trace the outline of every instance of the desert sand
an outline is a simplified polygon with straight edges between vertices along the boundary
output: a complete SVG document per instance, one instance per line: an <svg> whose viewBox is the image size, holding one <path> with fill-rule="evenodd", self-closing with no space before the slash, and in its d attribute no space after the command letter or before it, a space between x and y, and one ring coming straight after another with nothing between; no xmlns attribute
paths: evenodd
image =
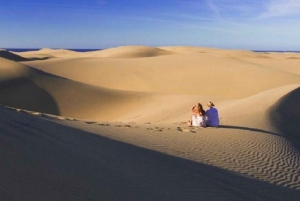
<svg viewBox="0 0 300 201"><path fill-rule="evenodd" d="M300 200L300 53L259 53L242 50L232 50L198 47L164 47L124 46L99 51L81 52L45 48L38 51L24 52L10 52L4 49L0 50L0 122L1 134L0 193L3 200L216 200ZM189 127L186 122L190 119L190 107L199 102L206 106L207 101L213 101L219 111L221 124L218 128L205 128Z"/></svg>

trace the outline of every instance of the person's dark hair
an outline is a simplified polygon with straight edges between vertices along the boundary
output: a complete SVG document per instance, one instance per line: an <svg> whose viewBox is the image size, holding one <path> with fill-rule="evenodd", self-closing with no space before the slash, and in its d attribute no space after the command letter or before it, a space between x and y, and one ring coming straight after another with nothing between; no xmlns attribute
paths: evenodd
<svg viewBox="0 0 300 201"><path fill-rule="evenodd" d="M200 115L204 116L205 114L205 110L203 108L202 104L198 103L198 107Z"/></svg>

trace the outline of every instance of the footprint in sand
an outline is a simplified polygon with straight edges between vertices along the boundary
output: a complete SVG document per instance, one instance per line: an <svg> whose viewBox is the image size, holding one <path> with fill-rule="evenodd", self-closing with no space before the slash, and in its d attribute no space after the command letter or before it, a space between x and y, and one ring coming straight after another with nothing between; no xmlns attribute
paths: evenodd
<svg viewBox="0 0 300 201"><path fill-rule="evenodd" d="M109 126L111 124L103 123L98 123L95 125L105 126Z"/></svg>
<svg viewBox="0 0 300 201"><path fill-rule="evenodd" d="M182 131L182 128L181 127L177 127L178 132L179 131Z"/></svg>
<svg viewBox="0 0 300 201"><path fill-rule="evenodd" d="M196 131L192 129L183 128L179 127L177 127L177 131L188 133L188 132L195 133L196 133Z"/></svg>
<svg viewBox="0 0 300 201"><path fill-rule="evenodd" d="M115 125L115 127L119 127L119 128L123 127L128 128L138 128L138 126L126 125Z"/></svg>
<svg viewBox="0 0 300 201"><path fill-rule="evenodd" d="M77 119L73 118L66 118L66 120L73 121L77 121Z"/></svg>
<svg viewBox="0 0 300 201"><path fill-rule="evenodd" d="M155 131L163 131L163 128L159 127L155 127L154 130Z"/></svg>
<svg viewBox="0 0 300 201"><path fill-rule="evenodd" d="M90 121L85 121L85 123L90 124L104 126L109 126L110 124L100 122Z"/></svg>
<svg viewBox="0 0 300 201"><path fill-rule="evenodd" d="M97 122L93 121L85 121L85 123L90 124L97 124Z"/></svg>
<svg viewBox="0 0 300 201"><path fill-rule="evenodd" d="M147 128L147 130L160 131L160 132L163 131L163 128L156 127L154 128Z"/></svg>

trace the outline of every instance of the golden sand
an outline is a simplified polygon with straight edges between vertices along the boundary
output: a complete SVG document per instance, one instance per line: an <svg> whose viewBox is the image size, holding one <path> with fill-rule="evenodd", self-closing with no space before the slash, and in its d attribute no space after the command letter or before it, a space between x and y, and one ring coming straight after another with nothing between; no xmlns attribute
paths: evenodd
<svg viewBox="0 0 300 201"><path fill-rule="evenodd" d="M3 51L0 57L0 96L1 159L1 191L7 200L206 200L298 200L300 196L300 156L299 152L300 114L300 74L299 63L300 55L295 53L258 53L241 50L227 50L197 47L160 47L126 46L99 51L81 53L68 50L43 49L38 51L20 53ZM221 123L220 128L199 128L187 126L186 122L190 117L190 107L199 102L205 106L208 101L213 101L219 111Z"/></svg>

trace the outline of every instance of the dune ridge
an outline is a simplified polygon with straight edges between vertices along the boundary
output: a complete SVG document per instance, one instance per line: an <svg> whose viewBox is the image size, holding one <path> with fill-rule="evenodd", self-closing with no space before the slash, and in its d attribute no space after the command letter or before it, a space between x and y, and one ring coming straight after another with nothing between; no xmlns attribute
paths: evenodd
<svg viewBox="0 0 300 201"><path fill-rule="evenodd" d="M1 114L0 123L2 129L1 136L0 157L7 162L0 164L1 169L0 178L2 198L6 200L16 200L21 199L26 201L34 199L41 200L121 200L127 199L134 200L181 200L185 199L194 200L204 199L211 200L297 200L299 195L297 191L253 179L208 165L174 157L95 135L86 131L74 128L62 120L57 121L17 112L0 107ZM112 130L109 126L96 125L98 132L107 133ZM121 132L131 129L116 128L114 131ZM70 123L74 123L78 126L80 122L67 121ZM11 129L15 131L12 137Z"/></svg>
<svg viewBox="0 0 300 201"><path fill-rule="evenodd" d="M143 108L149 107L149 110L161 101L168 102L169 95L155 95L151 93L128 91L124 91L102 88L104 87L93 86L56 76L10 61L4 59L0 59L8 73L6 75L4 70L1 76L5 76L0 80L1 89L0 104L23 109L46 113L83 119L106 120L116 120L121 119L125 115L129 119L137 119L132 115L127 116L131 112ZM177 96L173 98L180 98L191 104L192 101L180 96ZM191 100L197 100L196 96Z"/></svg>
<svg viewBox="0 0 300 201"><path fill-rule="evenodd" d="M23 57L22 57L9 51L2 49L0 49L0 57L15 61L27 61L30 59Z"/></svg>
<svg viewBox="0 0 300 201"><path fill-rule="evenodd" d="M139 98L139 95L143 100L143 94L134 95L134 93L120 92L112 90L108 90L103 88L90 86L55 76L9 61L2 61L3 59L0 61L5 64L5 68L11 71L7 74L0 74L5 77L1 79L1 95L0 99L2 104L13 107L25 109L58 115L75 117L78 118L85 118L98 119L102 117L111 118L117 114L106 112L110 110L110 106L107 106L107 101L111 104L118 104L127 99L135 100ZM126 101L127 106L133 105L132 101ZM126 111L126 106L122 109ZM120 109L120 113L125 112ZM15 72L10 70L15 69Z"/></svg>
<svg viewBox="0 0 300 201"><path fill-rule="evenodd" d="M163 47L129 46L100 51L80 53L71 51L46 49L28 53L26 59L48 55L49 59L32 61L16 61L0 58L0 106L1 150L0 158L9 162L0 164L1 168L0 190L7 199L40 199L44 195L48 196L45 200L102 200L187 200L298 200L300 195L300 184L299 103L300 75L297 60L288 58L300 56L294 53L258 53L241 50L225 50L197 47ZM221 125L217 128L200 128L188 126L186 122L190 117L190 108L199 101L206 108L207 101L213 101L219 110ZM18 54L25 57L25 53Z"/></svg>
<svg viewBox="0 0 300 201"><path fill-rule="evenodd" d="M143 125L137 124L129 126L127 131L122 131L122 136L117 133L104 134L98 131L97 122L94 128L90 124L84 128L90 132L97 133L106 137L147 148L194 161L228 170L252 177L266 182L299 190L299 180L300 160L298 148L289 139L285 132L280 132L274 128L272 123L266 111L282 96L289 93L300 85L291 85L271 90L239 101L225 102L220 105L221 125L219 129L210 128L200 129L188 127L184 121L189 116L188 112L181 116L177 113L173 118L160 122ZM120 123L110 126L127 127ZM247 111L248 108L255 108L255 111ZM84 127L71 124L81 129Z"/></svg>
<svg viewBox="0 0 300 201"><path fill-rule="evenodd" d="M299 108L300 94L300 89L299 87L288 93L280 98L276 103L272 105L268 111L269 118L270 118L273 125L277 130L283 133L286 133L288 138L293 142L291 143L295 143L297 148L299 149L300 148L299 143L300 137L299 132L300 134L300 112Z"/></svg>
<svg viewBox="0 0 300 201"><path fill-rule="evenodd" d="M51 60L28 62L22 62L25 64L43 71L84 83L113 89L148 92L154 92L174 94L201 95L228 98L241 98L246 97L271 89L290 84L296 84L300 82L299 70L296 66L295 62L289 70L284 70L284 62L280 63L280 68L261 63L250 62L242 57L237 52L235 58L227 55L230 50L226 50L226 54L221 51L214 51L209 54L205 53L181 53L167 55L160 57L133 58L67 58ZM278 59L267 59L272 64ZM139 51L135 50L135 54L139 54ZM84 65L84 71L81 70ZM258 54L252 52L250 54Z"/></svg>
<svg viewBox="0 0 300 201"><path fill-rule="evenodd" d="M107 49L98 51L89 52L82 54L83 56L90 57L104 57L123 58L136 58L153 57L165 55L172 54L172 52L167 50L160 49L160 48L145 46L122 46L120 47L111 48Z"/></svg>

